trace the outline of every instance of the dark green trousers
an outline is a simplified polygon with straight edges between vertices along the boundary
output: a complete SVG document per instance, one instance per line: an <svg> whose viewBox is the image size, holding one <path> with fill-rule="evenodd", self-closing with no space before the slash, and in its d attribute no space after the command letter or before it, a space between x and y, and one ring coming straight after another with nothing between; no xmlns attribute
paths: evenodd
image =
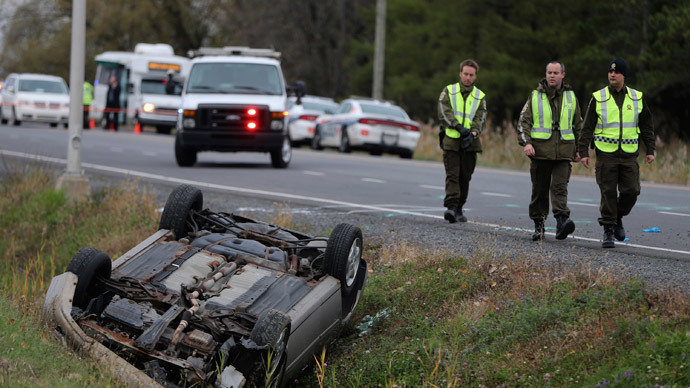
<svg viewBox="0 0 690 388"><path fill-rule="evenodd" d="M550 200L554 216L564 215L570 217L570 211L567 205L568 187L569 180L572 168L570 161L564 160L545 160L531 159L530 171L532 186L532 193L529 208L529 215L532 220L537 221L542 221L547 218L549 211L549 198Z"/></svg>
<svg viewBox="0 0 690 388"><path fill-rule="evenodd" d="M600 210L601 217L598 219L599 225L611 225L616 224L618 219L628 215L634 206L641 191L639 175L639 165L636 158L622 158L598 154L596 162L596 181L599 186L601 195Z"/></svg>
<svg viewBox="0 0 690 388"><path fill-rule="evenodd" d="M446 175L445 184L445 191L444 206L449 207L453 206L461 209L467 201L469 188L469 183L477 162L477 152L471 151L458 151L444 150L443 158Z"/></svg>

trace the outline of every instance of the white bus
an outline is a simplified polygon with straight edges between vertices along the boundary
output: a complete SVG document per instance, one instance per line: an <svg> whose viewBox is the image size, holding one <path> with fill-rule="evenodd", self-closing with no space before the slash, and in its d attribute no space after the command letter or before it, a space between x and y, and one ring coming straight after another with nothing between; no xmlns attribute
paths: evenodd
<svg viewBox="0 0 690 388"><path fill-rule="evenodd" d="M177 111L180 106L182 86L188 72L190 59L175 55L171 45L159 43L155 44L140 43L135 46L134 52L109 51L96 55L97 69L94 84L94 98L92 102L89 117L99 123L104 123L109 78L115 76L121 86L119 123L133 124L137 121L142 125L153 125L159 133L170 133L177 121ZM175 87L166 89L166 84L171 75L175 81Z"/></svg>

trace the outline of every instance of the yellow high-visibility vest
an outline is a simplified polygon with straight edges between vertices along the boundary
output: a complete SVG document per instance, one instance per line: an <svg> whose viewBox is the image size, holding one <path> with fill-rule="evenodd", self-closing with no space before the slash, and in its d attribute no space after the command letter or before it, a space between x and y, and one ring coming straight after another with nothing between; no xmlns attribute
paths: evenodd
<svg viewBox="0 0 690 388"><path fill-rule="evenodd" d="M638 151L639 139L638 141L640 131L638 121L639 115L643 108L642 97L642 93L634 89L626 87L627 91L622 107L622 112L609 92L609 88L606 87L592 94L596 102L596 111L598 118L594 133L594 141L596 148L604 152L615 152L619 146L625 153L634 153Z"/></svg>
<svg viewBox="0 0 690 388"><path fill-rule="evenodd" d="M531 133L531 138L536 139L550 139L552 134L553 122L551 107L549 103L547 94L535 90L532 94L532 102L531 100L533 123ZM567 90L563 92L560 112L559 129L561 139L565 140L574 141L575 138L572 126L573 114L576 107L576 99L573 91ZM545 105L549 109L544 109Z"/></svg>
<svg viewBox="0 0 690 388"><path fill-rule="evenodd" d="M456 83L457 84L448 85L447 87L449 98L456 120L463 125L463 128L470 129L473 120L481 101L485 96L484 92L483 92L475 86L469 94L466 100L462 96L460 84ZM446 128L445 131L446 136L453 138L460 138L460 133L454 128Z"/></svg>

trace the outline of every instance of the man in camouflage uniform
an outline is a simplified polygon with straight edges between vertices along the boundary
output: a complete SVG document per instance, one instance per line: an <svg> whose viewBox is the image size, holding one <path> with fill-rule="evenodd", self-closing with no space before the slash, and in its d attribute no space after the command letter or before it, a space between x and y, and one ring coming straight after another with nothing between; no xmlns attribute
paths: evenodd
<svg viewBox="0 0 690 388"><path fill-rule="evenodd" d="M479 67L475 60L467 59L460 64L460 82L446 86L441 93L439 99L438 116L441 123L440 140L440 145L443 151L443 158L446 175L444 205L447 209L444 213L444 219L451 223L467 221L462 209L467 200L470 180L476 165L477 153L482 151L481 143L479 137L486 119L486 109L485 94L474 85Z"/></svg>
<svg viewBox="0 0 690 388"><path fill-rule="evenodd" d="M537 89L532 92L521 112L518 128L518 141L525 155L531 159L530 172L532 184L532 191L529 209L529 216L534 222L535 230L532 236L533 241L543 240L544 234L544 223L548 215L550 196L553 213L557 221L556 239L563 240L575 230L575 223L569 218L570 211L567 205L568 185L572 169L571 161L579 162L579 158L576 152L576 141L582 125L581 110L571 86L562 82L565 75L565 67L561 62L553 61L546 65L546 76L538 85Z"/></svg>
<svg viewBox="0 0 690 388"><path fill-rule="evenodd" d="M622 242L625 238L625 230L622 223L622 218L630 213L640 193L639 165L637 161L639 154L639 139L644 142L646 151L645 162L652 163L655 159L655 138L652 114L642 96L642 92L625 86L625 79L628 73L627 64L623 59L616 58L609 64L608 75L609 85L593 93L586 113L582 132L577 145L582 164L588 168L590 164L588 148L593 141L596 152L595 172L601 195L600 211L601 217L597 220L604 230L602 248L615 248L614 238Z"/></svg>

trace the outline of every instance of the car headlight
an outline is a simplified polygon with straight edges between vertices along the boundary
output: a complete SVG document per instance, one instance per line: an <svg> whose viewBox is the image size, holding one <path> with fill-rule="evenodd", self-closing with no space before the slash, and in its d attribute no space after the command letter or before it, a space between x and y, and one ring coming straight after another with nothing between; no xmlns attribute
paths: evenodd
<svg viewBox="0 0 690 388"><path fill-rule="evenodd" d="M142 109L144 112L149 113L153 112L155 109L155 105L152 103L145 103L144 105L143 103Z"/></svg>

